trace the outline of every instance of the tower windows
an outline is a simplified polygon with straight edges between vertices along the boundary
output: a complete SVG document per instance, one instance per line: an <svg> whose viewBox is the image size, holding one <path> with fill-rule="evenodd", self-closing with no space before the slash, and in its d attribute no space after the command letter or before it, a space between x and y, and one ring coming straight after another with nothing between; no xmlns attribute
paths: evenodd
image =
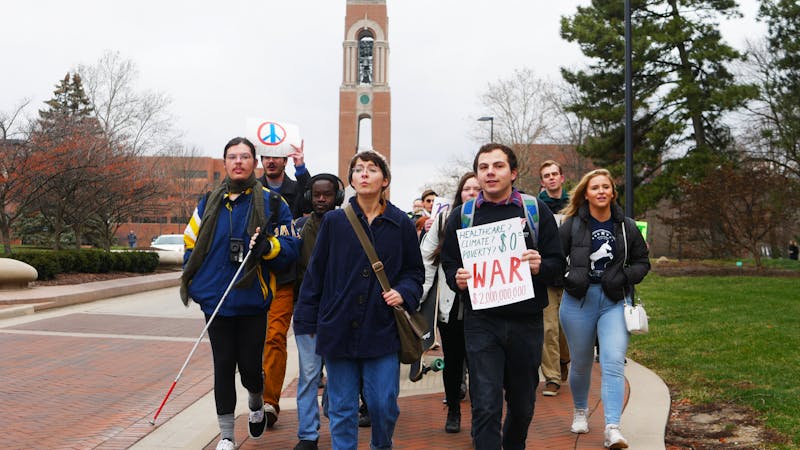
<svg viewBox="0 0 800 450"><path fill-rule="evenodd" d="M374 35L368 30L364 30L359 34L358 49L358 61L359 75L358 79L360 84L372 84L373 76L373 63Z"/></svg>

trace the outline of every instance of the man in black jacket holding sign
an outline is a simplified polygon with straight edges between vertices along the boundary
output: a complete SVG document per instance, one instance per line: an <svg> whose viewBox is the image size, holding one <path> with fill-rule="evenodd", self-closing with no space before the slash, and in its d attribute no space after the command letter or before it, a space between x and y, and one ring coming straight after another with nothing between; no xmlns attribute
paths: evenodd
<svg viewBox="0 0 800 450"><path fill-rule="evenodd" d="M469 368L473 443L475 449L524 449L528 428L533 416L536 389L539 382L538 371L542 353L543 329L542 310L548 305L547 284L563 274L565 263L553 213L541 202L537 200L538 218L538 230L531 230L531 223L526 218L526 206L522 195L512 186L518 175L517 158L510 148L502 144L490 143L480 148L472 165L483 191L475 201L471 226L478 226L513 218L526 222L523 227L526 249L522 254L522 267L529 269L532 276L534 297L492 308L474 309L470 301L465 304L464 329ZM454 291L466 294L473 275L472 268L464 269L456 231L462 227L462 206L455 209L448 219L441 256L447 283ZM507 416L501 431L504 389L507 402Z"/></svg>

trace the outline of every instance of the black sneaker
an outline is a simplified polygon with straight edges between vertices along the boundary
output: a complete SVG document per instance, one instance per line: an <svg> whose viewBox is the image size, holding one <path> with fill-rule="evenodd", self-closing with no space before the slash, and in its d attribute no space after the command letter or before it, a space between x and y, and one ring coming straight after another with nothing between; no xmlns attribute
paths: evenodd
<svg viewBox="0 0 800 450"><path fill-rule="evenodd" d="M456 433L460 432L460 428L461 416L460 411L456 410L456 408L449 408L445 426L445 431L448 433Z"/></svg>
<svg viewBox="0 0 800 450"><path fill-rule="evenodd" d="M249 436L254 440L259 439L262 435L265 429L267 421L266 416L265 418L264 408L260 408L259 410L249 412L248 425Z"/></svg>
<svg viewBox="0 0 800 450"><path fill-rule="evenodd" d="M266 425L268 428L272 428L278 419L278 413L275 407L267 403L265 403L263 408L265 413L266 419Z"/></svg>
<svg viewBox="0 0 800 450"><path fill-rule="evenodd" d="M365 404L362 404L359 410L358 427L371 427L371 422L368 410Z"/></svg>
<svg viewBox="0 0 800 450"><path fill-rule="evenodd" d="M295 445L294 450L318 450L318 443L317 441L305 440L300 440L296 446Z"/></svg>

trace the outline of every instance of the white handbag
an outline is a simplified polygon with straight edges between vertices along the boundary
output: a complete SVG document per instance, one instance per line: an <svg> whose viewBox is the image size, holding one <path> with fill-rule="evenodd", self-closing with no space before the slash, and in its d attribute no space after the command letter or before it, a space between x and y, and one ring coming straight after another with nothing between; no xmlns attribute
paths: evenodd
<svg viewBox="0 0 800 450"><path fill-rule="evenodd" d="M638 304L629 304L627 301L627 297L624 298L624 315L627 331L632 334L647 334L649 330L648 323L648 318L644 306L637 297ZM627 261L627 240L624 220L622 225L625 253L624 265Z"/></svg>
<svg viewBox="0 0 800 450"><path fill-rule="evenodd" d="M639 301L639 304L629 304L626 297L624 307L624 314L626 326L629 333L634 334L647 334L649 330L648 325L648 318L644 306Z"/></svg>

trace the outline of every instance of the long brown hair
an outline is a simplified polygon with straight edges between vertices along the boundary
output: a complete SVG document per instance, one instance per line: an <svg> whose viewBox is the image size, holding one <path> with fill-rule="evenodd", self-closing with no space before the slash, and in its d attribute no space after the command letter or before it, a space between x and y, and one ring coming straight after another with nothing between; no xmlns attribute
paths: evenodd
<svg viewBox="0 0 800 450"><path fill-rule="evenodd" d="M585 174L580 181L569 193L569 202L562 212L566 217L568 217L576 215L581 206L586 202L585 195L589 182L594 178L598 176L606 176L611 183L613 196L612 201L617 199L618 194L616 186L610 172L606 169L599 168L591 171Z"/></svg>
<svg viewBox="0 0 800 450"><path fill-rule="evenodd" d="M469 171L471 172L467 172L460 178L451 208L451 210L456 207L464 203L461 196L461 191L462 191L467 181L471 178L478 178L475 172Z"/></svg>

